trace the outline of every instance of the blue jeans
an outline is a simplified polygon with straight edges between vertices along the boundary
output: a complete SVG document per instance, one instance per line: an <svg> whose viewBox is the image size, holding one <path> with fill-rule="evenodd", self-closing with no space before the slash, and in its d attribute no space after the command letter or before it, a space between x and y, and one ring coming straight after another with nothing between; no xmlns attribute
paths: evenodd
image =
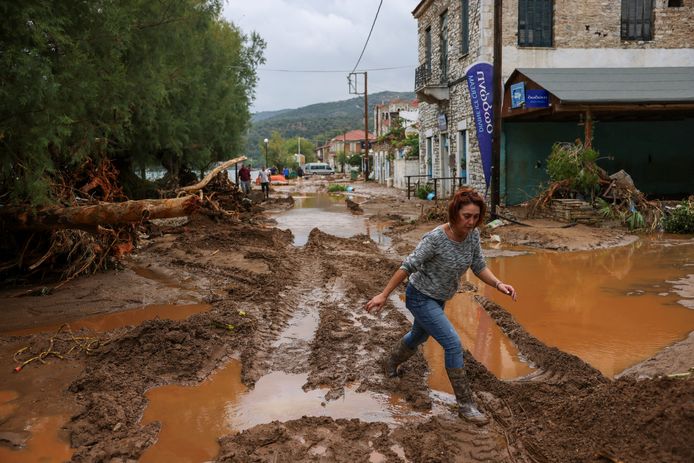
<svg viewBox="0 0 694 463"><path fill-rule="evenodd" d="M431 336L442 346L445 352L445 368L462 368L464 364L462 346L460 339L452 324L445 315L444 310L445 301L436 300L422 293L409 283L406 289L406 306L414 317L414 322L410 331L403 337L403 342L412 349L423 343Z"/></svg>

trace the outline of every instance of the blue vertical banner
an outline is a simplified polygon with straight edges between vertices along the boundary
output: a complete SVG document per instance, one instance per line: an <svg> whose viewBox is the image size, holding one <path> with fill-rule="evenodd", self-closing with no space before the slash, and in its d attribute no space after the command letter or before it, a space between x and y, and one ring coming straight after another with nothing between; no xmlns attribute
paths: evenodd
<svg viewBox="0 0 694 463"><path fill-rule="evenodd" d="M465 75L468 85L476 128L476 131L481 157L486 186L489 187L491 181L492 159L492 136L494 120L493 119L493 65L487 62L477 62L470 66L467 70Z"/></svg>

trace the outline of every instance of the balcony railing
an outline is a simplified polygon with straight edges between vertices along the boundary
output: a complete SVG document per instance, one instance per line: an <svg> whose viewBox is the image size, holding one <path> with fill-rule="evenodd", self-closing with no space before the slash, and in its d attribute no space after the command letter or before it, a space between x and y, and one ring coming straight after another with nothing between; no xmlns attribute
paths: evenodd
<svg viewBox="0 0 694 463"><path fill-rule="evenodd" d="M431 78L432 73L431 72L431 68L426 62L415 69L415 91L419 90L426 86L429 82Z"/></svg>

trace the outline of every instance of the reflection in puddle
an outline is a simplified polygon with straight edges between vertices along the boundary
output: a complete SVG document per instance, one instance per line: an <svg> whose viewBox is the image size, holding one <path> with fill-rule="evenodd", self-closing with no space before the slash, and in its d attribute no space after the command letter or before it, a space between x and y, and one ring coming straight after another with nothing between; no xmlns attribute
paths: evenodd
<svg viewBox="0 0 694 463"><path fill-rule="evenodd" d="M58 463L68 461L72 458L72 451L67 441L58 438L59 430L70 419L66 416L46 416L34 419L27 425L26 429L31 435L27 442L26 448L19 450L11 450L0 446L0 460L4 463L36 463L34 462Z"/></svg>
<svg viewBox="0 0 694 463"><path fill-rule="evenodd" d="M314 337L317 328L319 323L319 316L318 309L313 310L297 311L287 323L288 325L273 344L273 347L278 347L283 344L290 343L297 340L306 341L311 341Z"/></svg>
<svg viewBox="0 0 694 463"><path fill-rule="evenodd" d="M663 348L686 337L694 328L694 310L686 308L694 304L692 267L688 266L694 258L694 240L670 239L658 241L654 239L640 241L624 247L586 252L558 253L542 252L530 255L507 258L488 259L489 266L498 277L514 285L520 296L515 303L471 276L472 281L483 289L483 294L506 308L526 330L546 344L578 356L610 378L630 366L650 357Z"/></svg>
<svg viewBox="0 0 694 463"><path fill-rule="evenodd" d="M328 416L334 418L357 418L363 421L394 423L399 419L414 415L401 400L386 395L367 392L359 394L351 388L345 388L345 396L332 402L324 399L327 389L318 389L305 392L302 388L307 379L307 374L270 373L257 381L253 390L247 392L240 380L241 362L233 360L198 386L164 386L152 389L146 393L149 403L142 419L143 425L157 420L163 423L158 442L144 453L139 462L178 461L204 461L212 459L218 452L217 439L221 436L275 420L284 421L300 418L304 416Z"/></svg>
<svg viewBox="0 0 694 463"><path fill-rule="evenodd" d="M162 426L157 443L145 451L140 460L141 463L171 461L201 462L213 459L219 451L218 438L231 432L225 409L238 400L240 394L247 389L240 381L241 363L237 360L233 360L199 385L188 387L177 385L164 386L152 389L145 394L149 402L142 419L143 425L156 420L161 422Z"/></svg>
<svg viewBox="0 0 694 463"><path fill-rule="evenodd" d="M174 288L183 288L182 282L170 276L163 271L158 271L150 267L144 267L135 265L129 268L139 276L143 278L158 282L167 287Z"/></svg>
<svg viewBox="0 0 694 463"><path fill-rule="evenodd" d="M69 322L70 329L75 330L86 328L98 332L103 332L126 326L135 326L145 321L157 318L173 320L183 320L194 314L204 312L212 307L207 304L188 304L184 305L166 304L152 304L140 308L92 316ZM23 329L8 332L3 334L19 336L45 332L57 331L63 324L56 324Z"/></svg>
<svg viewBox="0 0 694 463"><path fill-rule="evenodd" d="M390 239L383 234L385 230L385 224L376 224L361 216L352 215L347 208L344 201L345 196L341 195L316 194L309 196L295 196L295 206L291 210L274 215L273 217L277 222L277 227L281 229L290 229L294 236L294 245L303 246L307 242L310 231L316 227L324 232L335 236L347 238L360 234L367 234L379 245L386 246L390 245Z"/></svg>
<svg viewBox="0 0 694 463"><path fill-rule="evenodd" d="M303 416L328 416L334 418L357 418L366 422L379 422L394 423L399 419L411 415L404 405L391 403L388 396L370 392L358 393L352 388L346 387L344 397L328 402L323 398L329 389L320 389L305 391L301 388L306 382L308 374L290 374L279 372L273 372L259 379L253 390L243 396L235 403L231 403L228 408L231 427L237 430L244 430L262 423L268 423L274 420L284 421L301 418Z"/></svg>

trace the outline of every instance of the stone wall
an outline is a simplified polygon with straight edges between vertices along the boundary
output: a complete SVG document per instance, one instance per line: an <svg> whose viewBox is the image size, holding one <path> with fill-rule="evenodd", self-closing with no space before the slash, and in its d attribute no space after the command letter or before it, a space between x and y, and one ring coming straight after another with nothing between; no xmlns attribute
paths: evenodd
<svg viewBox="0 0 694 463"><path fill-rule="evenodd" d="M667 6L668 0L654 0L654 38L650 41L625 41L620 38L621 0L554 0L553 48L617 48L626 49L635 48L639 49L656 48L694 48L694 0L683 0L683 7L673 8ZM503 45L516 47L518 40L518 0L506 0L503 5L504 12L503 21Z"/></svg>
<svg viewBox="0 0 694 463"><path fill-rule="evenodd" d="M518 0L507 0L504 4L503 29L503 62L502 79L506 79L516 67L583 67L686 66L694 66L694 0L685 0L682 8L668 8L666 0L656 0L654 16L654 40L646 42L622 41L620 37L621 0L554 1L554 46L550 48L517 48ZM419 64L425 63L425 29L431 27L432 49L432 76L430 82L436 84L442 81L440 61L440 18L443 11L448 11L449 45L449 73L442 83L448 83L450 99L436 104L420 102L420 153L419 170L421 174L427 173L426 138L432 137L433 176L441 178L446 161L455 165L459 130L467 129L468 183L481 192L486 188L467 85L463 77L468 66L478 61L492 62L493 0L469 0L469 53L463 54L461 50L461 2L457 0L433 0L422 6L423 10L417 19L419 35ZM439 138L442 132L438 127L438 116L442 113L446 115L451 158L445 160L441 159Z"/></svg>
<svg viewBox="0 0 694 463"><path fill-rule="evenodd" d="M420 102L419 108L420 140L420 173L426 174L426 139L431 136L433 151L433 176L438 177L444 176L444 163L449 163L451 176L459 175L455 169L459 132L462 126L468 130L468 146L467 155L469 160L468 183L479 190L484 192L485 185L478 144L475 135L474 120L466 81L463 79L465 71L471 64L482 59L491 61L489 41L493 17L491 13L494 4L490 0L469 1L469 44L467 53L463 53L461 45L462 41L461 4L460 0L434 0L418 19L419 39L419 64L425 63L425 30L431 26L432 48L432 82L438 83L441 79L440 64L440 19L443 12L448 11L449 46L448 75L445 81L449 83L450 100L436 104ZM441 154L439 137L444 132L448 134L450 158L443 160ZM446 115L447 129L441 132L438 127L438 117L441 112ZM483 30L487 30L487 37L483 37Z"/></svg>

